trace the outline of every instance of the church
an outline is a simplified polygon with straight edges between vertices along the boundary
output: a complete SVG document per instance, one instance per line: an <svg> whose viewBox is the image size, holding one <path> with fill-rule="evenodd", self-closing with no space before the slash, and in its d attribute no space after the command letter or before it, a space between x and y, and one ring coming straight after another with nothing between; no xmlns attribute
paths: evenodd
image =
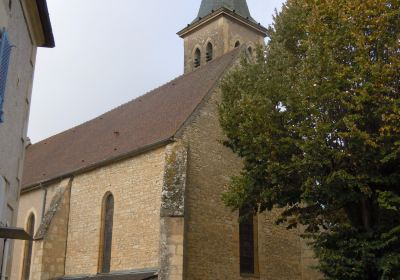
<svg viewBox="0 0 400 280"><path fill-rule="evenodd" d="M311 251L300 237L300 230L274 225L278 212L263 213L239 223L239 213L230 211L221 200L221 193L225 191L231 177L241 171L241 160L220 143L224 136L219 125L218 107L221 97L219 83L230 70L238 66L241 57L246 56L250 58L255 47L264 43L267 30L251 17L246 0L202 0L198 16L177 34L184 40L184 74L168 83L150 92L85 123L27 147L17 225L34 236L34 241L15 241L11 279L35 280L60 279L98 279L227 280L252 279L273 280L320 279L319 274L311 267L316 264Z"/></svg>

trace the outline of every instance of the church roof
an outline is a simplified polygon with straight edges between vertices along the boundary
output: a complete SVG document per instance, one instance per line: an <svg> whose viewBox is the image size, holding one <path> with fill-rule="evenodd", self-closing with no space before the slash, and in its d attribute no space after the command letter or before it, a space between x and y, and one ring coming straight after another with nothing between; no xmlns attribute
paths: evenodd
<svg viewBox="0 0 400 280"><path fill-rule="evenodd" d="M251 17L250 13L246 0L202 0L202 1L198 15L195 21L196 21L210 14L214 11L216 11L221 8L226 8L230 10L231 11L235 11L235 13L241 16L254 22L257 22Z"/></svg>
<svg viewBox="0 0 400 280"><path fill-rule="evenodd" d="M199 105L203 99L214 87L239 54L239 50L237 49L212 61L194 71L181 76L162 86L98 117L85 123L32 145L27 148L24 166L22 185L23 190L58 179L89 170L101 165L137 154L156 147L160 147L173 140L174 136Z"/></svg>

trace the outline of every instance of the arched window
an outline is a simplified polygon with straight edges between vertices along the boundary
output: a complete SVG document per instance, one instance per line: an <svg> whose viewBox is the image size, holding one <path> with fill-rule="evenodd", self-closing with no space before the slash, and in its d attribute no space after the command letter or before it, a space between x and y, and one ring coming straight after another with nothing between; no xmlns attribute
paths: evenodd
<svg viewBox="0 0 400 280"><path fill-rule="evenodd" d="M33 241L31 240L29 241L25 241L24 252L23 264L22 273L22 280L29 280L30 274L32 257ZM26 231L29 235L33 237L34 234L35 220L34 214L33 213L29 216L26 227Z"/></svg>
<svg viewBox="0 0 400 280"><path fill-rule="evenodd" d="M252 55L253 54L253 50L251 46L249 46L248 49L249 54Z"/></svg>
<svg viewBox="0 0 400 280"><path fill-rule="evenodd" d="M102 216L101 239L100 262L99 272L104 273L109 273L110 271L111 262L112 242L113 221L114 207L114 196L110 193L105 196L103 203Z"/></svg>
<svg viewBox="0 0 400 280"><path fill-rule="evenodd" d="M240 42L241 41L237 41L235 44L235 48L239 47L241 45Z"/></svg>
<svg viewBox="0 0 400 280"><path fill-rule="evenodd" d="M194 59L194 67L196 68L200 66L201 64L201 54L200 49L197 48L195 52Z"/></svg>
<svg viewBox="0 0 400 280"><path fill-rule="evenodd" d="M212 60L213 58L213 46L210 41L207 45L206 54L206 60L207 62Z"/></svg>

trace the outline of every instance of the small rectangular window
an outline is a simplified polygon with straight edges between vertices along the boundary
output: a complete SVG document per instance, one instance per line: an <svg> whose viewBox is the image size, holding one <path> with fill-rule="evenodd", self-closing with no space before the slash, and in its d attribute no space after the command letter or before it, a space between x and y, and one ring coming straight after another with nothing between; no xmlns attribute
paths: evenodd
<svg viewBox="0 0 400 280"><path fill-rule="evenodd" d="M3 108L5 92L6 88L7 78L9 67L9 63L11 54L11 50L12 46L9 40L7 32L3 29L3 31L0 31L0 123L4 121L3 118Z"/></svg>

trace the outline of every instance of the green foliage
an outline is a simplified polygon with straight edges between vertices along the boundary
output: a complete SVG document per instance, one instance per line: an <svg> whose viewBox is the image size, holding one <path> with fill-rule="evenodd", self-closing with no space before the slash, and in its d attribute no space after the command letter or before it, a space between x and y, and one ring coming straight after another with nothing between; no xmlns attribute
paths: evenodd
<svg viewBox="0 0 400 280"><path fill-rule="evenodd" d="M306 226L306 231L320 260L320 269L328 279L399 279L400 271L400 25L400 2L396 0L288 0L281 13L276 15L274 24L269 30L269 42L265 49L259 49L256 63L243 58L240 67L232 71L222 83L223 100L220 109L220 121L227 138L225 144L244 160L243 172L233 179L229 191L223 195L224 202L233 210L251 205L255 211L266 211L278 206L286 209L278 221L286 223L289 228L302 224Z"/></svg>

